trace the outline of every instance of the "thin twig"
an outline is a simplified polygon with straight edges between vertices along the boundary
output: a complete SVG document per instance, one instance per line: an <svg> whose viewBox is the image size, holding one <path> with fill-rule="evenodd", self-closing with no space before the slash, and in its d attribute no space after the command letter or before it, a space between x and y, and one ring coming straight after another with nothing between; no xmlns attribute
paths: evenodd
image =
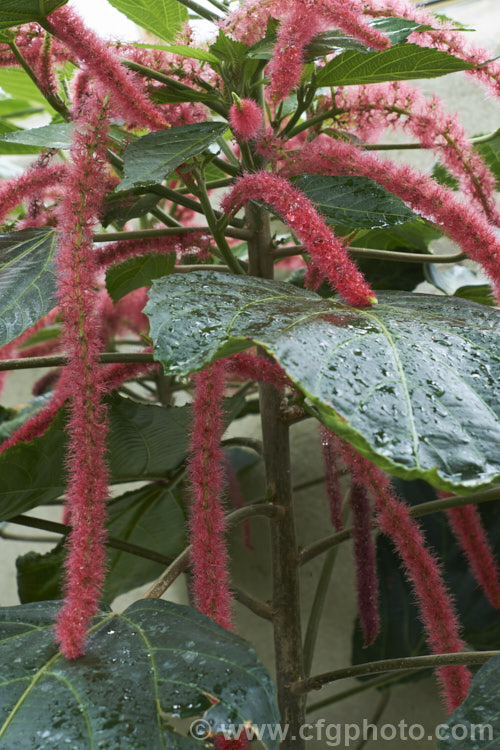
<svg viewBox="0 0 500 750"><path fill-rule="evenodd" d="M190 565L191 551L191 544L169 565L162 575L145 594L143 598L159 598ZM227 514L226 519L227 527L230 529L245 519L257 516L278 517L284 512L281 507L268 502L264 502L243 507L231 512Z"/></svg>
<svg viewBox="0 0 500 750"><path fill-rule="evenodd" d="M298 680L289 687L295 694L303 694L315 690L319 690L327 684L350 677L357 677L384 672L399 671L411 669L417 670L452 665L479 665L500 654L500 651L476 651L469 652L429 655L381 660L352 666L323 673L303 680Z"/></svg>
<svg viewBox="0 0 500 750"><path fill-rule="evenodd" d="M347 248L352 257L369 258L402 262L434 264L441 264L458 263L466 257L464 253L460 252L459 253L438 255L379 250L370 248L359 248L352 246ZM304 245L297 245L293 247L283 248L279 248L273 251L273 258L279 259L301 255L308 252Z"/></svg>

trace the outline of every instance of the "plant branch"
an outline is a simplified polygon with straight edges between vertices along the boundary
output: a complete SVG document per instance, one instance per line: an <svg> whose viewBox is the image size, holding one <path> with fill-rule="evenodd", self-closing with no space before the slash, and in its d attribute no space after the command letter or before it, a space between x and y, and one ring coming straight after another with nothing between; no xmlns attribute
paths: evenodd
<svg viewBox="0 0 500 750"><path fill-rule="evenodd" d="M292 691L298 695L302 695L313 690L319 690L327 684L350 677L358 677L385 672L416 670L452 665L482 665L491 658L500 655L500 651L476 651L469 652L429 655L381 660L352 666L323 673L307 679L295 681L290 687Z"/></svg>
<svg viewBox="0 0 500 750"><path fill-rule="evenodd" d="M108 547L130 553L132 555L157 562L163 565L169 565L173 559L144 547L126 542L113 537L107 537L105 542ZM8 519L8 522L26 527L35 528L55 533L65 536L69 535L71 531L71 526L25 515L18 515Z"/></svg>
<svg viewBox="0 0 500 750"><path fill-rule="evenodd" d="M420 504L411 508L410 515L414 517L419 517L451 508L491 501L500 499L500 487L493 488L467 496L460 496L456 495L446 498L439 499ZM353 528L348 528L325 537L316 541L301 551L299 557L301 566L333 547L351 538L353 533ZM376 521L372 528L377 529Z"/></svg>
<svg viewBox="0 0 500 750"><path fill-rule="evenodd" d="M432 263L437 264L458 263L466 257L464 253L459 253L438 255L379 250L378 249L350 247L348 247L349 254L355 257L374 258L384 260L415 263ZM288 248L278 248L273 251L273 258L278 259L296 256L307 252L305 247L301 245Z"/></svg>
<svg viewBox="0 0 500 750"><path fill-rule="evenodd" d="M381 687L392 684L407 676L414 674L420 670L403 670L396 673L382 674L378 677L364 681L347 690L338 693L322 700L309 704L306 710L308 714L322 709L335 703L340 702L354 696L371 689Z"/></svg>
<svg viewBox="0 0 500 750"><path fill-rule="evenodd" d="M180 227L170 227L162 229L149 229L130 231L103 233L96 233L93 238L94 243L98 243L116 241L124 241L142 239L158 238L172 236L176 236L180 234L199 233L199 232L210 233L210 227L206 226L186 227L182 226ZM229 237L243 240L247 240L251 235L250 230L229 227L224 230L224 234Z"/></svg>
<svg viewBox="0 0 500 750"><path fill-rule="evenodd" d="M42 94L51 107L67 121L70 120L70 113L63 101L57 96L43 89L40 84L37 77L29 64L25 59L18 48L14 41L9 41L9 46L13 54L23 69L27 74L31 80Z"/></svg>
<svg viewBox="0 0 500 750"><path fill-rule="evenodd" d="M191 545L188 545L169 566L162 575L145 594L143 598L157 598L161 597L180 575L188 569L190 565L191 551ZM249 505L228 513L226 517L227 527L231 528L247 518L258 516L263 516L272 517L279 516L283 513L283 509L268 502Z"/></svg>

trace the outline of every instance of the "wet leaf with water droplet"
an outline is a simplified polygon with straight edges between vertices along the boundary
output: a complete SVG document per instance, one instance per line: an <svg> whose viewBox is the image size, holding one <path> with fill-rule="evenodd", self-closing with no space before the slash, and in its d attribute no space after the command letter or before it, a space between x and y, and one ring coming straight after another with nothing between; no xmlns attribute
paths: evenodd
<svg viewBox="0 0 500 750"><path fill-rule="evenodd" d="M380 293L379 304L371 308L352 308L334 299L327 299L285 283L199 271L154 281L146 311L150 319L156 357L170 374L185 375L203 368L211 361L257 344L280 363L304 396L311 412L376 464L403 478L424 478L439 488L468 491L500 480L500 311L460 299L395 292Z"/></svg>
<svg viewBox="0 0 500 750"><path fill-rule="evenodd" d="M279 719L272 680L250 645L192 608L160 600L139 600L121 615L107 611L95 618L89 635L86 654L77 660L68 661L59 653L54 640L53 623L59 607L59 602L45 602L0 609L0 660L2 675L0 690L0 746L5 750L28 748L87 750L98 748L109 750L201 750L209 747L205 742L174 729L174 716L202 716L204 725L216 733L229 724L253 723L275 725ZM277 750L278 742L269 739L263 746L269 750ZM202 668L202 662L209 662L210 668Z"/></svg>

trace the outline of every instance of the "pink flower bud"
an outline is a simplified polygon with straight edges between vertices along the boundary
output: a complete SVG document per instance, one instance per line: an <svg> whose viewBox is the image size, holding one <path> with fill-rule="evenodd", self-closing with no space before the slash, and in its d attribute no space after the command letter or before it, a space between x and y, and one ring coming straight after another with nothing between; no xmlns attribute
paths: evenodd
<svg viewBox="0 0 500 750"><path fill-rule="evenodd" d="M263 116L262 111L255 101L247 98L248 99L240 99L231 106L229 113L229 120L230 126L234 134L242 141L247 141L256 138L261 129L263 121Z"/></svg>

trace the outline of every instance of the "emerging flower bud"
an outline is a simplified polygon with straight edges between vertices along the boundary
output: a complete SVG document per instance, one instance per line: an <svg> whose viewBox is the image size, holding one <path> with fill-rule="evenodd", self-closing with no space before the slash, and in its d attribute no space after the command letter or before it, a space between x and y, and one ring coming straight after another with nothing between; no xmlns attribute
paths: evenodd
<svg viewBox="0 0 500 750"><path fill-rule="evenodd" d="M262 126L263 120L262 110L254 100L246 98L241 100L237 95L233 93L234 102L229 111L229 120L230 126L235 135L241 140L246 141L256 138Z"/></svg>

